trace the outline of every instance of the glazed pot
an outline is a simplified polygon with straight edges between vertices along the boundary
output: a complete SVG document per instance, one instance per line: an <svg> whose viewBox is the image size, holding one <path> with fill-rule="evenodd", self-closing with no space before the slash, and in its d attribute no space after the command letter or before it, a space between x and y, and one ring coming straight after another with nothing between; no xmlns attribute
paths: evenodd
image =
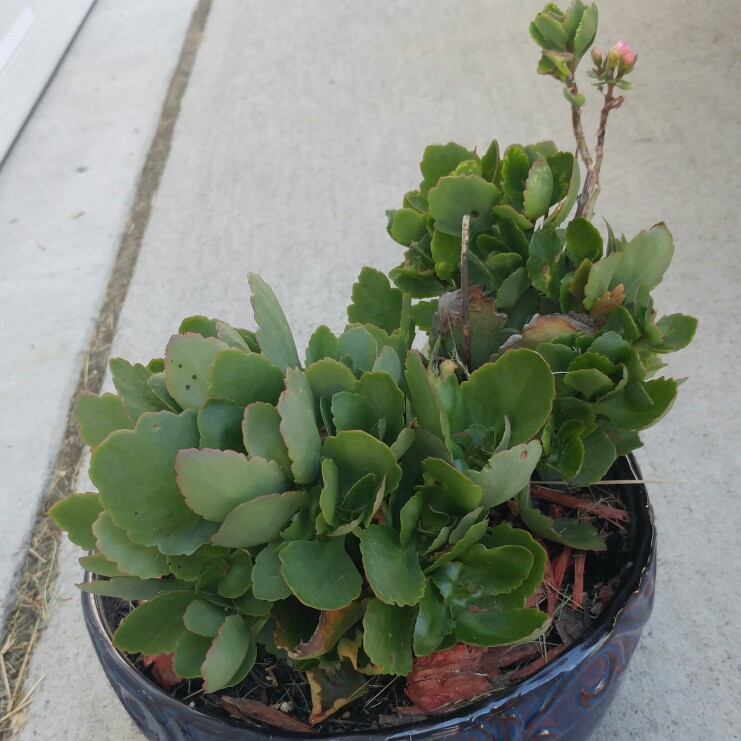
<svg viewBox="0 0 741 741"><path fill-rule="evenodd" d="M577 642L531 677L464 709L417 723L377 731L346 734L358 741L406 740L423 741L443 739L481 741L527 741L537 739L577 741L588 738L607 710L652 610L656 562L656 551L653 515L644 484L630 484L623 487L625 503L631 515L629 564L620 587L604 610ZM98 597L83 592L82 600L84 616L95 650L106 674L121 702L146 738L169 741L217 739L227 741L288 741L300 738L297 734L271 729L248 728L238 722L207 715L173 698L137 670L127 656L114 648L111 639L112 631ZM617 479L641 480L640 472L633 456L617 460L609 475ZM344 736L311 736L311 738L339 739Z"/></svg>

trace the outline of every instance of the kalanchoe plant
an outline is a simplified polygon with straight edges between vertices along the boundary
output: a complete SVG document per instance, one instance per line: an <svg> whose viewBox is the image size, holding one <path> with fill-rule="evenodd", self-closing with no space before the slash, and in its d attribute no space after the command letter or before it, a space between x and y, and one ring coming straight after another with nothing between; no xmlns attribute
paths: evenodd
<svg viewBox="0 0 741 741"><path fill-rule="evenodd" d="M490 521L490 509L519 495L525 520L529 515L521 496L542 453L535 437L549 416L555 392L554 377L544 358L527 348L512 350L459 384L455 374L434 375L411 345L403 297L381 273L367 269L355 287L350 326L338 337L322 326L311 336L303 368L283 313L271 289L257 276L251 276L257 334L203 317L187 318L160 358L142 367L117 358L110 363L117 394L82 395L75 407L83 440L93 448L89 476L99 491L72 495L52 508L51 515L75 543L91 552L80 563L99 578L80 585L84 591L140 602L118 628L113 643L124 651L149 655L172 653L173 672L184 678L202 677L208 693L239 684L253 667L259 646L307 673L313 700L312 722L320 722L363 691L367 674L409 674L413 659L459 643L490 647L534 639L549 627L549 615L524 604L544 579L545 549L526 531ZM586 547L605 548L593 527L572 522L572 536ZM533 511L533 531L559 539L551 521ZM380 326L367 323L369 311Z"/></svg>
<svg viewBox="0 0 741 741"><path fill-rule="evenodd" d="M462 377L519 347L534 350L546 360L556 380L557 399L540 436L544 454L539 475L582 485L599 481L616 459L641 445L637 432L657 422L672 406L679 382L653 375L663 367L662 355L685 347L694 335L697 320L679 313L657 318L651 292L661 281L675 251L671 234L662 222L630 239L616 236L608 225L606 240L591 222L597 196L608 115L624 101L613 92L633 87L626 79L638 59L625 42L617 42L605 56L592 46L597 32L597 8L575 0L565 13L550 2L531 24L531 34L543 51L537 71L564 82L564 93L570 103L577 153L587 171L581 190L578 160L549 141L527 146L511 145L501 157L494 141L483 156L457 144L427 146L421 162L422 180L418 189L405 194L401 209L388 212L388 233L406 248L404 262L389 273L395 284L416 300L409 312L416 325L430 334L429 355L434 366L452 361ZM581 110L586 101L578 88L575 75L581 59L591 56L595 68L588 72L603 97L594 158L590 152L582 129ZM576 215L566 222L575 204Z"/></svg>

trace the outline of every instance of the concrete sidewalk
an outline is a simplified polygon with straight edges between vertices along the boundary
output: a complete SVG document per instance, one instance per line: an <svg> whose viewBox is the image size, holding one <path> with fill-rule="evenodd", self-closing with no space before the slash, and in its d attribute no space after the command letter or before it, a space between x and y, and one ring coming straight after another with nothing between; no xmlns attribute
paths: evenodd
<svg viewBox="0 0 741 741"><path fill-rule="evenodd" d="M340 329L353 282L363 263L386 269L399 261L401 252L385 234L385 212L419 181L418 163L425 144L452 140L483 149L494 136L503 144L552 138L565 149L571 146L568 110L557 83L534 75L538 54L527 33L528 22L543 2L403 0L361 5L329 0L321 3L220 0L213 5L176 126L171 150L111 351L139 362L159 354L184 315L202 313L251 327L246 274L259 271L279 295L301 347L317 323ZM741 472L734 447L740 438L739 397L731 371L738 360L738 343L725 315L734 302L741 258L734 241L740 232L741 108L729 84L741 71L741 19L732 0L704 6L674 0L603 2L599 46L626 37L640 55L635 89L610 122L599 214L627 236L665 219L678 245L674 263L656 298L662 314L683 311L700 317L700 333L694 344L671 360L671 374L689 377L669 418L647 434L639 458L646 478L686 480L688 484L650 487L659 529L659 568L655 612L598 739L740 739L738 616L741 610L735 567L741 557L739 497L734 486ZM53 617L33 662L30 686L43 675L21 739L133 739L138 737L101 673L84 630L73 582L79 577L74 551L65 545ZM103 39L110 54L132 54L131 79L151 81L152 99L125 107L127 116L141 107L143 143L134 156L141 164L193 6L175 0L126 4L134 16L127 27L117 22L118 3L99 0L76 45L0 176L0 195L15 192L20 208L34 209L30 191L18 193L16 164L36 127L54 127L62 114L46 102L76 83L67 68L74 58L83 69L100 65ZM75 255L92 285L82 306L64 292L53 304L62 329L76 316L80 326L72 339L63 383L51 368L30 387L17 361L6 368L15 385L8 398L27 388L53 412L49 421L26 423L19 405L16 425L46 440L33 461L26 451L38 447L38 437L13 440L20 472L49 470L87 335L108 278L117 240L113 238L105 253ZM100 192L102 222L89 241L122 232L137 170L115 160L106 171L119 188ZM43 489L43 476L17 482L28 496L21 528L26 533ZM29 291L22 269L30 263L12 234L0 232L3 250L16 253L19 293ZM39 177L32 192L43 202L58 202L53 178ZM46 266L46 285L55 285L67 259ZM3 564L17 567L21 540L1 554ZM91 98L81 93L68 117L84 117ZM15 347L32 332L15 327L2 344ZM61 157L75 141L67 132L56 142ZM0 229L9 229L10 212L0 205ZM41 312L30 303L24 316L41 323Z"/></svg>

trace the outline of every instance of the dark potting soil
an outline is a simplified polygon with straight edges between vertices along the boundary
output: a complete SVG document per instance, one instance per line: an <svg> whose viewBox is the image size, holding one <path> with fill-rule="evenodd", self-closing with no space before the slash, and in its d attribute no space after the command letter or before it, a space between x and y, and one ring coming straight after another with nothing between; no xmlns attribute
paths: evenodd
<svg viewBox="0 0 741 741"><path fill-rule="evenodd" d="M595 525L608 547L604 552L574 552L557 543L540 541L549 554L545 582L527 606L536 606L552 615L552 625L546 636L517 650L489 649L476 671L480 674L483 666L492 685L489 691L460 699L432 712L420 710L405 692L408 682L414 682L414 670L408 678L392 676L371 676L363 695L314 728L321 735L334 735L390 727L451 710L507 688L533 674L579 639L602 612L620 587L632 565L627 559L630 545L630 530L627 514L617 487L603 485L567 492L534 486L532 500L543 512L553 518L574 514L574 496L583 499L585 507L579 507L580 519ZM176 698L198 710L219 717L235 719L221 704L222 696L257 701L307 724L311 709L311 692L304 673L295 670L260 647L254 668L241 684L218 693L204 694L201 680L184 680L169 687L158 678L158 665L145 663L139 655L129 656L137 669ZM108 625L115 629L133 608L132 603L110 598L101 598ZM504 522L524 527L511 501L491 511L492 526ZM257 726L266 726L252 717L241 716L241 721ZM583 578L582 596L575 594L574 587Z"/></svg>

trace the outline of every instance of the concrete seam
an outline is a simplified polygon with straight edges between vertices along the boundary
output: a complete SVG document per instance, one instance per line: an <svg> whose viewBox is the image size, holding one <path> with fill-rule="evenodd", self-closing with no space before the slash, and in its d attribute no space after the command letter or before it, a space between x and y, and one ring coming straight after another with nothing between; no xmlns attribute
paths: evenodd
<svg viewBox="0 0 741 741"><path fill-rule="evenodd" d="M4 633L0 642L0 740L8 739L21 731L35 686L22 697L31 654L48 619L52 585L58 571L57 548L61 533L46 515L48 508L72 490L85 453L85 447L78 435L78 427L73 413L75 400L82 391L97 393L101 390L119 318L133 275L139 253L155 202L156 196L169 155L174 131L213 0L198 0L189 24L179 58L169 84L154 136L138 179L134 197L101 308L99 312L76 388L69 405L64 433L59 447L23 565L19 571L14 602L8 610Z"/></svg>

